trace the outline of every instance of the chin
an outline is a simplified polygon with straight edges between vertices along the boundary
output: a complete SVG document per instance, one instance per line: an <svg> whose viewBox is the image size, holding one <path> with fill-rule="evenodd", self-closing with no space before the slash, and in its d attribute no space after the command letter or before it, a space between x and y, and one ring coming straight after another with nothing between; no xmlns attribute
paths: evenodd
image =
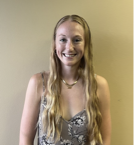
<svg viewBox="0 0 134 145"><path fill-rule="evenodd" d="M77 65L78 67L79 63L80 62L65 62L67 63L62 62L62 65L65 66L76 66Z"/></svg>

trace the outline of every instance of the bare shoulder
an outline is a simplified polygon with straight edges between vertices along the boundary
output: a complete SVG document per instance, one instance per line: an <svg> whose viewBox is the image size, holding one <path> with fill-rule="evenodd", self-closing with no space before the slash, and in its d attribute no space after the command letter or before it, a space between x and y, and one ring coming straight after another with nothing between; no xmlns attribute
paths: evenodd
<svg viewBox="0 0 134 145"><path fill-rule="evenodd" d="M42 84L42 82L41 73L36 73L38 74L35 74L30 78L29 85L34 88L36 88L36 92L37 90L39 92L41 88Z"/></svg>
<svg viewBox="0 0 134 145"><path fill-rule="evenodd" d="M108 85L107 80L103 77L99 75L96 75L96 79L98 87L105 87L105 85Z"/></svg>
<svg viewBox="0 0 134 145"><path fill-rule="evenodd" d="M34 74L30 79L30 83L34 85L38 85L37 86L41 83L41 73L36 73L38 74Z"/></svg>
<svg viewBox="0 0 134 145"><path fill-rule="evenodd" d="M102 99L103 96L103 98L106 97L110 97L109 92L109 88L107 80L103 77L99 75L96 75L97 87L98 85L97 93L99 98Z"/></svg>
<svg viewBox="0 0 134 145"><path fill-rule="evenodd" d="M39 97L40 95L40 98L43 92L43 79L45 83L46 84L48 77L49 73L44 71L45 72L38 73L33 75L30 79L28 87L32 88L30 89L35 89ZM42 75L43 73L43 77Z"/></svg>

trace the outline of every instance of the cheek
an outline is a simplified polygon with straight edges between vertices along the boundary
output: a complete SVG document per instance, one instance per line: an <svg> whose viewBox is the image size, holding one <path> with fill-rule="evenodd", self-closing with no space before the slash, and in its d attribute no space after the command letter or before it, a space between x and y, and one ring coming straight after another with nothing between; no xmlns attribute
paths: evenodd
<svg viewBox="0 0 134 145"><path fill-rule="evenodd" d="M55 48L57 51L60 47L60 45L56 40L55 44Z"/></svg>
<svg viewBox="0 0 134 145"><path fill-rule="evenodd" d="M63 51L64 48L63 47L60 43L56 43L55 48L57 52L59 52Z"/></svg>
<svg viewBox="0 0 134 145"><path fill-rule="evenodd" d="M63 50L60 44L56 44L55 49L58 56L60 56L61 55Z"/></svg>
<svg viewBox="0 0 134 145"><path fill-rule="evenodd" d="M84 54L84 51L85 49L83 44L81 44L80 49L82 54Z"/></svg>
<svg viewBox="0 0 134 145"><path fill-rule="evenodd" d="M84 47L81 52L82 58L84 55Z"/></svg>

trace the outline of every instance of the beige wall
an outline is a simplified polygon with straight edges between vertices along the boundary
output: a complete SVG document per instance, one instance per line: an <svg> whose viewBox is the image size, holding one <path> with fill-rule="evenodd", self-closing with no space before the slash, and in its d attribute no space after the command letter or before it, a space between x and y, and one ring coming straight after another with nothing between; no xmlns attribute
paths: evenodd
<svg viewBox="0 0 134 145"><path fill-rule="evenodd" d="M112 145L132 145L132 68L132 0L113 0L109 1L103 0L83 0L66 1L64 0L19 0L0 0L0 75L1 73L0 80L0 145L18 145L19 139L19 128L26 89L29 79L33 74L44 70L48 70L49 60L49 51L53 29L58 19L67 14L78 14L86 19L91 29L94 52L94 62L96 73L105 77L109 83L111 94L111 103L112 125Z"/></svg>

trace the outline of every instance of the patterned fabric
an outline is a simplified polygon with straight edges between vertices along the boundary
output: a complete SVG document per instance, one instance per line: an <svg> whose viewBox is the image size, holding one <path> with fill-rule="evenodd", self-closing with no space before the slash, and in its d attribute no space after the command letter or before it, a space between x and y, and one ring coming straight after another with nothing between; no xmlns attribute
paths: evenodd
<svg viewBox="0 0 134 145"><path fill-rule="evenodd" d="M43 129L42 118L42 113L43 111L46 107L47 103L47 99L45 98L44 98L41 100L40 111L38 122L38 145L86 145L87 127L86 127L88 122L87 118L87 114L85 109L78 113L68 121L61 117L62 129L60 137L60 140L55 143L52 137L47 138L45 133L42 133ZM45 90L45 85L43 73L41 73L42 77L43 85L43 93ZM95 145L95 141L94 140L87 145L94 145Z"/></svg>
<svg viewBox="0 0 134 145"><path fill-rule="evenodd" d="M42 113L45 108L46 108L47 101L46 97L41 103L40 109L40 113L38 123L38 134L39 136L38 141L38 145L86 145L86 141L87 129L86 127L87 123L87 114L85 109L80 112L73 117L68 121L64 119L61 116L62 125L62 129L61 133L60 140L55 144L52 138L50 137L48 140L46 137L46 133L42 134L42 127L43 129L42 122ZM90 145L95 145L93 141Z"/></svg>

